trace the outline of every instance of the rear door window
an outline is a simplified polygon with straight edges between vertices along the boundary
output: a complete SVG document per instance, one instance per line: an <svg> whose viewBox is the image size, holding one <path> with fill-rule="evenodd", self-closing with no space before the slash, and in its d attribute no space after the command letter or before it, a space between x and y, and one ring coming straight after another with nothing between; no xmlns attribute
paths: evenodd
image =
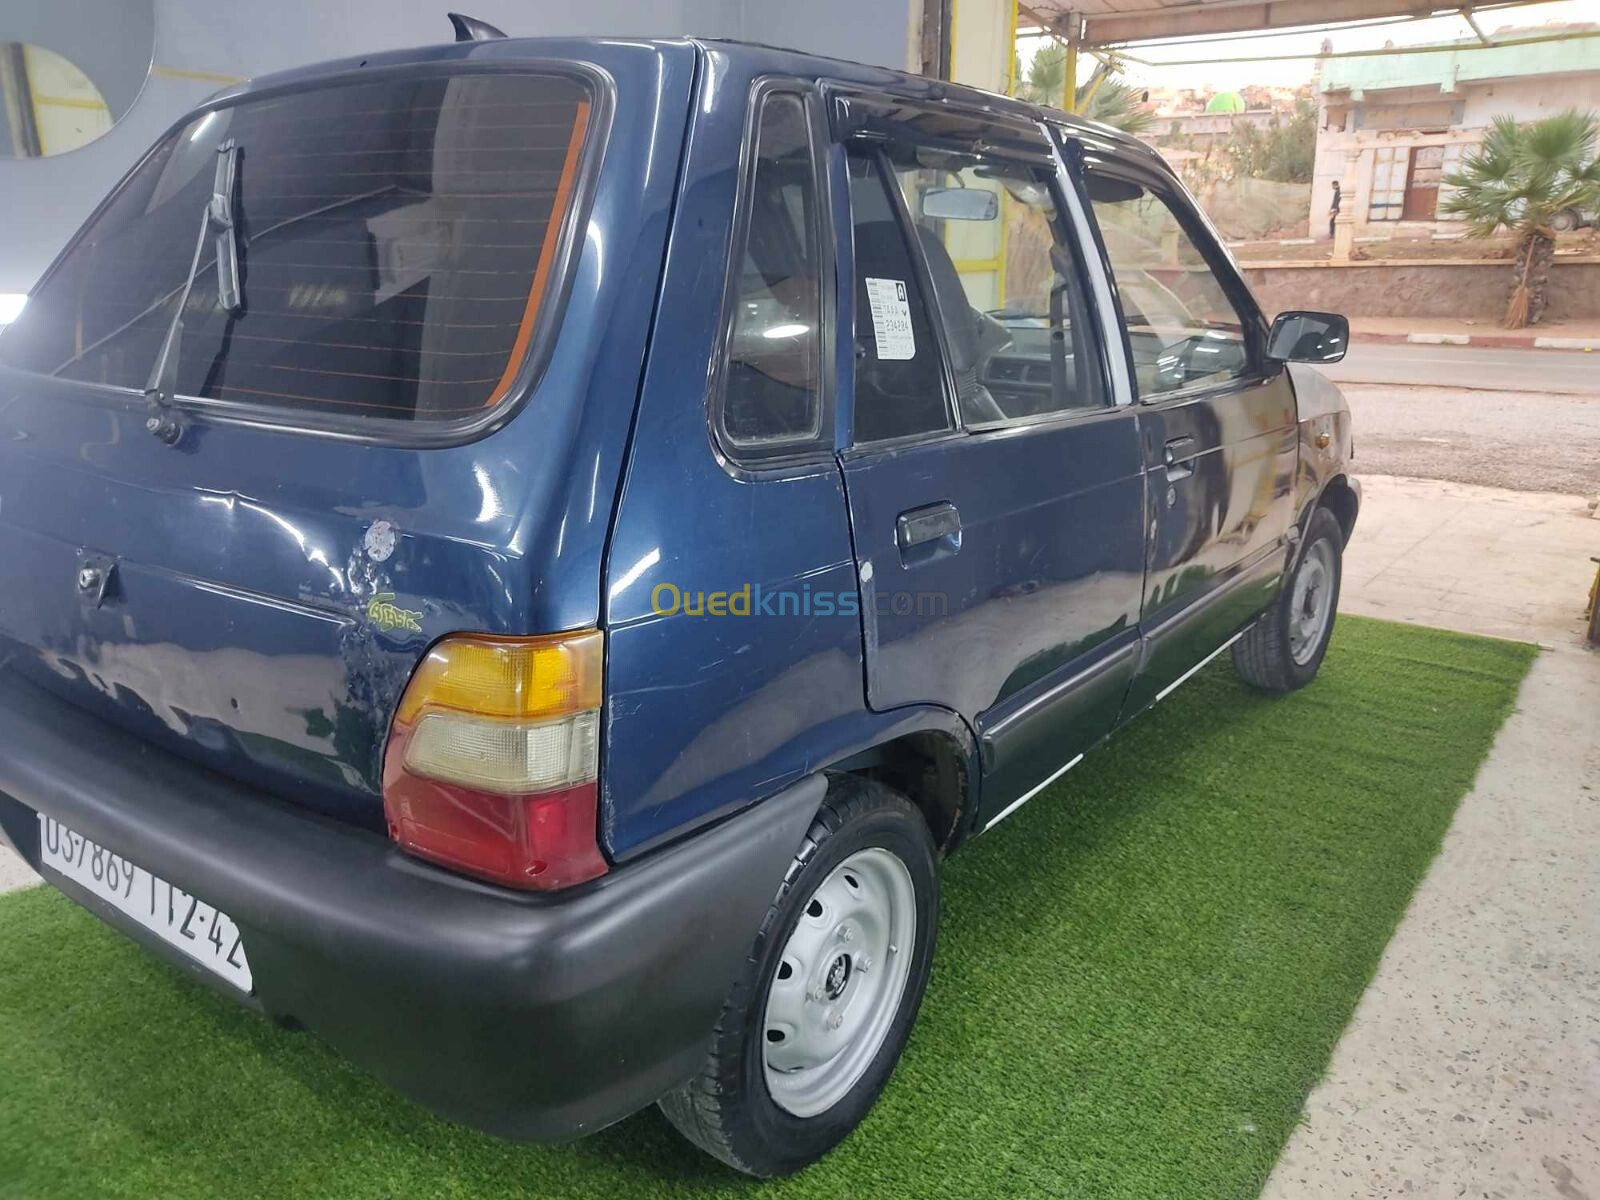
<svg viewBox="0 0 1600 1200"><path fill-rule="evenodd" d="M1110 401L1102 384L1098 347L1078 274L1075 251L1058 212L1047 171L1017 163L950 154L922 155L910 146L893 148L896 175L913 218L945 330L963 424L970 428L1101 408Z"/></svg>
<svg viewBox="0 0 1600 1200"><path fill-rule="evenodd" d="M945 373L921 278L880 155L867 147L851 147L849 163L853 245L855 262L855 329L854 441L859 444L932 434L953 429L955 424L945 385Z"/></svg>
<svg viewBox="0 0 1600 1200"><path fill-rule="evenodd" d="M562 229L571 216L593 104L587 84L565 75L450 74L326 87L242 102L203 115L161 143L124 184L32 296L21 318L0 336L0 363L47 375L143 391L186 280L216 173L217 150L230 139L238 146L233 202L243 305L230 311L220 305L214 230L206 235L184 318L175 392L223 405L281 410L289 414L411 422L467 420L505 401L561 294Z"/></svg>

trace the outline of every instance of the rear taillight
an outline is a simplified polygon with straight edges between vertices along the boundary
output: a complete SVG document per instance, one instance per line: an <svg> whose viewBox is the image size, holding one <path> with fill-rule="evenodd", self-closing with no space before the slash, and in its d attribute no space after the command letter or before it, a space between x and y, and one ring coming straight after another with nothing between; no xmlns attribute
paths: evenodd
<svg viewBox="0 0 1600 1200"><path fill-rule="evenodd" d="M417 669L398 706L385 757L383 791L390 834L401 847L419 857L496 882L523 889L554 890L602 875L608 868L597 844L599 719L602 688L603 634L591 631L540 638L450 637L434 645Z"/></svg>

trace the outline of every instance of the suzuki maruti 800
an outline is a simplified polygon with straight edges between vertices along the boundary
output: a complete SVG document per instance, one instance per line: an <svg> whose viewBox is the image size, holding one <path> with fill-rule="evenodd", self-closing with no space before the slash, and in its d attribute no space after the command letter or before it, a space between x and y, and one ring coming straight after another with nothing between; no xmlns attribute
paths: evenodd
<svg viewBox="0 0 1600 1200"><path fill-rule="evenodd" d="M222 94L182 120L132 169L58 258L0 340L0 829L48 881L153 951L272 1019L307 1028L391 1086L447 1117L517 1139L569 1138L656 1103L687 1137L741 1171L795 1171L842 1140L875 1102L907 1041L933 965L942 858L1014 811L1226 648L1250 684L1283 693L1314 678L1332 632L1343 550L1360 507L1343 400L1306 362L1337 360L1349 333L1339 316L1295 311L1266 322L1218 238L1158 154L1120 133L1022 102L914 76L759 47L688 40L517 40L463 22L472 40L288 72Z"/></svg>

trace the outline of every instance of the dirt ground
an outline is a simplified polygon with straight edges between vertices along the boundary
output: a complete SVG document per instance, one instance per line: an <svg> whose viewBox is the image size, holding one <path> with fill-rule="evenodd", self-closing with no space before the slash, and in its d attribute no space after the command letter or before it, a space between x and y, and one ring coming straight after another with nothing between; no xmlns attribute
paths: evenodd
<svg viewBox="0 0 1600 1200"><path fill-rule="evenodd" d="M1537 393L1346 383L1341 386L1351 406L1356 448L1355 471L1362 473L1446 480L1523 491L1554 492L1591 497L1600 494L1600 401L1593 397Z"/></svg>

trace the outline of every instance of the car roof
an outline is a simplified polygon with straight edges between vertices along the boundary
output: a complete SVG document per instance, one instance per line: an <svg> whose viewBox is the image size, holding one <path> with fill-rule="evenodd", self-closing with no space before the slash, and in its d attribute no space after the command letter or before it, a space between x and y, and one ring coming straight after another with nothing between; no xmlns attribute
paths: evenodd
<svg viewBox="0 0 1600 1200"><path fill-rule="evenodd" d="M982 88L933 78L897 69L880 67L851 60L791 50L762 43L721 38L694 38L695 45L723 50L732 58L760 58L776 55L811 64L819 77L873 85L892 80L901 84L934 89L942 98L1053 122L1120 142L1130 142L1143 149L1144 144L1115 128L1074 115L1056 107L1042 105Z"/></svg>
<svg viewBox="0 0 1600 1200"><path fill-rule="evenodd" d="M1159 153L1145 143L1116 128L1051 107L975 87L934 79L908 72L747 41L696 37L511 37L474 42L455 42L346 58L261 76L212 96L203 107L234 102L259 92L314 83L321 78L362 69L396 68L470 61L500 65L568 59L582 61L587 53L605 47L636 47L664 54L715 54L749 70L816 78L869 88L916 93L929 100L1050 122L1077 135L1094 138L1105 149L1118 149L1164 165Z"/></svg>

